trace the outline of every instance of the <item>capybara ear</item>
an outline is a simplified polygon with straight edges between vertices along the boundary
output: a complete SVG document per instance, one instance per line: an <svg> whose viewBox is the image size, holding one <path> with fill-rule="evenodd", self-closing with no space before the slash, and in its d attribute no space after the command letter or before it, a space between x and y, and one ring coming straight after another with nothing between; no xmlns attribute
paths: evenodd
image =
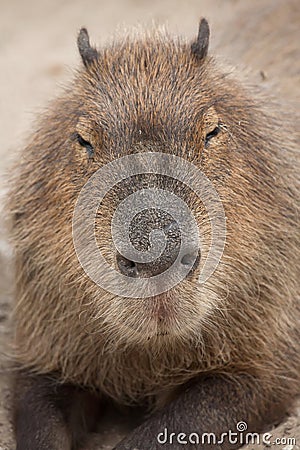
<svg viewBox="0 0 300 450"><path fill-rule="evenodd" d="M98 58L99 54L95 48L91 47L89 39L89 35L87 29L83 27L84 28L81 28L77 39L77 43L80 55L85 66L88 67L94 61Z"/></svg>
<svg viewBox="0 0 300 450"><path fill-rule="evenodd" d="M208 23L206 19L202 18L200 21L199 25L199 29L197 39L192 45L191 48L192 54L198 59L196 60L201 60L205 58L208 52L209 41L210 31Z"/></svg>

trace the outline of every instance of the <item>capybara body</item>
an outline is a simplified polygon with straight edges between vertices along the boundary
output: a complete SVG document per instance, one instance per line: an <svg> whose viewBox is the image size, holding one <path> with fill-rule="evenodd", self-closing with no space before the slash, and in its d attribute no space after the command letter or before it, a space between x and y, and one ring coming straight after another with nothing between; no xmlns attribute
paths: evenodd
<svg viewBox="0 0 300 450"><path fill-rule="evenodd" d="M209 33L207 22L202 19L197 40L191 44L158 32L129 37L99 51L90 46L87 31L81 30L78 43L83 65L68 89L51 104L37 125L16 169L10 200L16 256L17 287L16 292L14 357L17 369L15 388L15 425L18 450L78 448L84 438L80 427L90 422L81 415L96 417L97 403L108 397L121 405L147 404L153 415L115 448L120 449L150 449L161 448L156 436L166 428L175 434L212 432L219 437L244 419L250 431L259 432L270 422L282 417L299 389L300 312L299 297L299 179L298 120L296 111L285 111L265 89L246 84L236 72L207 53ZM226 215L226 241L223 254L213 274L202 284L197 280L208 254L212 237L209 218L202 201L183 183L145 172L126 181L105 197L94 222L99 246L110 264L118 269L117 253L112 241L110 224L118 202L131 193L143 188L159 187L183 196L189 206L204 237L201 254L187 277L168 291L155 296L130 298L114 295L92 281L78 261L72 236L72 220L77 199L86 182L98 169L123 156L148 152L168 153L185 159L200 169L216 189ZM142 227L137 244L142 250L145 225L159 220L150 215ZM243 441L234 444L222 439L214 448L238 448ZM182 448L176 439L163 447ZM147 266L146 276L154 275L154 266ZM134 276L142 276L142 266L138 266ZM191 441L186 448L198 448L197 443ZM209 444L199 442L199 448L210 448Z"/></svg>

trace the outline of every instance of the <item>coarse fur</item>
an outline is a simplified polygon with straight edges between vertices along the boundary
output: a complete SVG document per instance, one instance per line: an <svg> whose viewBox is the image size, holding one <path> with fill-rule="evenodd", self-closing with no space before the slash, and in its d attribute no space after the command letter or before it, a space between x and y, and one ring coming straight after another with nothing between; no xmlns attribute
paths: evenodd
<svg viewBox="0 0 300 450"><path fill-rule="evenodd" d="M137 404L145 401L153 408L159 409L170 402L188 381L202 376L221 375L234 379L244 374L258 380L264 396L273 395L278 402L287 402L299 392L300 308L299 298L300 258L299 195L300 189L299 122L295 111L285 112L263 89L246 84L233 70L210 55L200 59L191 50L191 44L162 32L156 31L138 36L129 36L100 50L89 52L89 57L65 92L51 104L37 125L16 169L9 200L16 254L17 287L16 291L14 359L19 366L36 374L53 374L62 382L86 387L121 404ZM225 209L227 227L226 246L218 267L205 284L199 284L197 278L210 246L210 224L201 201L190 192L186 194L205 239L200 266L193 274L170 291L154 298L124 298L115 296L96 285L84 272L75 253L72 237L72 220L75 204L82 187L96 170L120 156L147 151L165 152L185 158L203 171L216 188ZM120 194L116 193L103 201L96 224L103 253L113 265L115 256L111 238L110 221ZM141 177L130 182L126 189L132 192L143 186L167 187L167 182L160 179ZM78 134L93 145L94 154L89 156L77 140ZM205 146L205 138L218 125L220 132ZM178 192L178 186L170 181L169 189Z"/></svg>

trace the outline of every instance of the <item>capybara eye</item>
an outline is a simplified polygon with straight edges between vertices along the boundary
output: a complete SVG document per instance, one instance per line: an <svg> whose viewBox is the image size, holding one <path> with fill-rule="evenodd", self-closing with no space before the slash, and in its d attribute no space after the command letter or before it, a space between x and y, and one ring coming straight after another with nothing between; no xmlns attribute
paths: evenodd
<svg viewBox="0 0 300 450"><path fill-rule="evenodd" d="M89 141L87 141L79 134L77 134L77 140L80 145L85 148L89 158L92 158L94 155L94 149L92 145Z"/></svg>
<svg viewBox="0 0 300 450"><path fill-rule="evenodd" d="M219 126L216 127L210 132L206 135L205 140L205 147L207 147L210 140L214 137L218 135L220 131L221 131Z"/></svg>

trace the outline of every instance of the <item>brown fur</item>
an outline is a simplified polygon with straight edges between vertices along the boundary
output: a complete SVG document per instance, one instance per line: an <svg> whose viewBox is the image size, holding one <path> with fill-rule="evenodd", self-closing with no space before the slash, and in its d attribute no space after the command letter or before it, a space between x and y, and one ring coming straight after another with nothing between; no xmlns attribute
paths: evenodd
<svg viewBox="0 0 300 450"><path fill-rule="evenodd" d="M170 37L163 31L136 37L128 37L102 50L78 71L73 82L61 97L52 103L37 126L17 168L9 204L13 215L17 271L18 276L14 320L16 332L14 358L19 365L38 374L56 373L60 381L88 386L124 405L146 401L159 409L176 395L180 386L197 376L218 374L233 377L245 374L257 379L263 390L256 397L274 395L279 403L299 393L300 350L299 261L300 242L299 227L299 185L298 120L295 112L288 114L264 90L244 83L234 72L209 55L203 62L192 56L190 44ZM147 299L118 298L95 285L84 273L76 257L72 239L72 219L73 209L81 188L96 169L122 155L149 150L171 153L186 158L200 168L214 184L223 203L227 219L227 237L225 250L218 268L204 286L197 283L200 267L191 277L160 297ZM114 263L109 224L118 194L107 199L98 217L99 242L107 259ZM204 261L209 245L209 223L202 204L187 193L199 225L205 234ZM95 149L94 159L89 159L74 137L78 131ZM222 131L204 148L205 137L219 122ZM128 189L135 190L142 184L153 187L157 181L137 179Z"/></svg>

